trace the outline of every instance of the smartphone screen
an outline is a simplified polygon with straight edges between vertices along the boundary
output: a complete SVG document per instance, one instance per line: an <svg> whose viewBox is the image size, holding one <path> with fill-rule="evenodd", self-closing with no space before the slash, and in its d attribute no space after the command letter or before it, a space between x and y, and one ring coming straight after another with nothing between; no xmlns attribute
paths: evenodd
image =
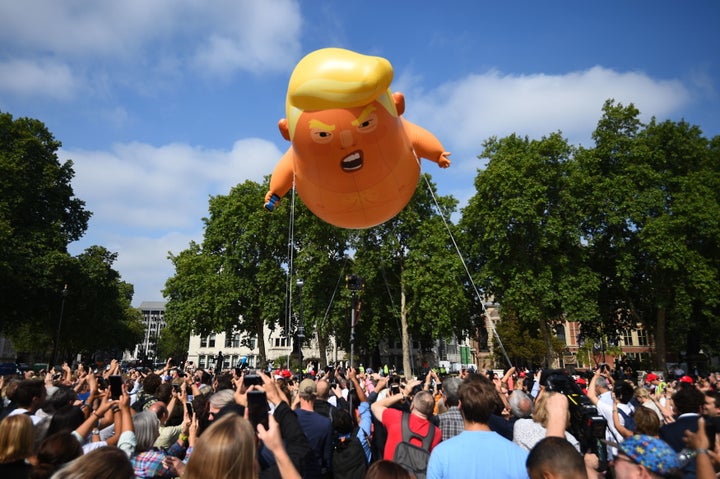
<svg viewBox="0 0 720 479"><path fill-rule="evenodd" d="M115 400L119 399L122 395L122 377L119 375L110 375L109 378L110 389L111 395L111 399Z"/></svg>
<svg viewBox="0 0 720 479"><path fill-rule="evenodd" d="M188 414L192 419L193 413L193 407L191 402L187 402L186 404L187 412L188 410Z"/></svg>
<svg viewBox="0 0 720 479"><path fill-rule="evenodd" d="M263 383L262 379L259 375L251 374L247 374L249 375L245 375L243 381L246 388L250 387L252 385L263 385Z"/></svg>
<svg viewBox="0 0 720 479"><path fill-rule="evenodd" d="M258 424L262 424L268 430L268 416L269 406L267 400L265 391L252 390L247 393L247 398L249 414L249 419L252 424L254 429L256 429Z"/></svg>

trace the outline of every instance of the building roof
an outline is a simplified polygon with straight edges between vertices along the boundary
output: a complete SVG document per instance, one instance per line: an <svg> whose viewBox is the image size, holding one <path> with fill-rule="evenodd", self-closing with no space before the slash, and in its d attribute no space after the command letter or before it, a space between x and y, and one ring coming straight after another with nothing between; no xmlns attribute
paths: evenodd
<svg viewBox="0 0 720 479"><path fill-rule="evenodd" d="M166 302L164 301L144 301L140 304L139 309L144 310L165 310Z"/></svg>

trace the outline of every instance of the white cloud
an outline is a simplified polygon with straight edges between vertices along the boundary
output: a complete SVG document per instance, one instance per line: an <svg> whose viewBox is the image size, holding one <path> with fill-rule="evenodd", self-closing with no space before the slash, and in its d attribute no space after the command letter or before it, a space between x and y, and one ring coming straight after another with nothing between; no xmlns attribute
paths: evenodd
<svg viewBox="0 0 720 479"><path fill-rule="evenodd" d="M232 186L248 179L259 182L272 170L282 153L273 143L258 139L244 139L236 142L230 151L205 149L177 143L156 147L147 144L135 143L114 145L111 151L62 150L59 154L60 160L73 159L76 174L73 185L76 196L86 201L87 209L93 212L95 222L122 228L162 231L167 228L185 228L196 223L207 211L208 195L227 194Z"/></svg>
<svg viewBox="0 0 720 479"><path fill-rule="evenodd" d="M197 47L193 56L193 66L205 73L225 75L236 70L245 70L259 72L264 70L284 69L292 64L300 50L300 43L299 39L301 23L299 5L293 1L273 2L271 8L267 2L242 2L230 1L220 15L214 18L213 27Z"/></svg>
<svg viewBox="0 0 720 479"><path fill-rule="evenodd" d="M513 133L538 138L559 130L573 143L582 142L586 144L600 117L603 103L610 98L626 105L632 103L640 110L642 119L648 119L652 116L665 117L690 101L690 93L680 81L657 80L638 72L618 72L597 66L587 70L559 75L534 74L530 75L503 75L497 71L472 75L445 84L426 95L420 94L408 102L408 111L415 118L422 118L424 126L463 152L480 153L482 142L490 136L506 136Z"/></svg>
<svg viewBox="0 0 720 479"><path fill-rule="evenodd" d="M76 77L67 65L53 61L40 60L36 61L18 59L4 62L0 62L0 91L4 91L12 95L29 97L36 96L48 97L58 99L67 99L73 97L79 89L80 80Z"/></svg>
<svg viewBox="0 0 720 479"><path fill-rule="evenodd" d="M100 244L119 255L114 268L121 272L124 280L135 285L136 294L134 304L144 300L159 300L158 295L167 277L173 274L172 265L167 259L168 250L176 254L187 248L190 240L202 241L202 217L207 216L209 196L228 194L231 187L246 180L262 182L263 176L270 173L282 154L275 145L264 140L250 138L236 141L231 150L209 150L181 144L172 144L159 147L138 143L116 145L109 151L62 150L57 154L62 161L72 158L76 175L72 183L75 195L86 202L86 209L93 212L86 236L72 246L71 251L75 255L92 244ZM258 198L258 206L262 204L263 198Z"/></svg>
<svg viewBox="0 0 720 479"><path fill-rule="evenodd" d="M75 92L93 93L98 79L132 85L139 91L151 84L167 85L168 79L188 71L203 76L225 76L241 71L258 72L290 68L300 51L301 17L297 0L276 0L272 2L257 2L253 0L221 0L210 2L163 0L128 0L117 2L35 0L30 4L23 2L0 2L0 42L4 45L0 57L0 91L15 92L20 91L61 98Z"/></svg>

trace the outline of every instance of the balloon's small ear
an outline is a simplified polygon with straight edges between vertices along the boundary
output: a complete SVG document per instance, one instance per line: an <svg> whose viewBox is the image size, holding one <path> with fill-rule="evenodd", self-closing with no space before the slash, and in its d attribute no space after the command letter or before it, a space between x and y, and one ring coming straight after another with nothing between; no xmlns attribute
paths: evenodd
<svg viewBox="0 0 720 479"><path fill-rule="evenodd" d="M291 141L287 119L283 118L278 123L278 127L283 138L287 140L287 141Z"/></svg>
<svg viewBox="0 0 720 479"><path fill-rule="evenodd" d="M399 116L403 114L405 110L405 101L404 96L401 92L396 92L392 94L398 115Z"/></svg>

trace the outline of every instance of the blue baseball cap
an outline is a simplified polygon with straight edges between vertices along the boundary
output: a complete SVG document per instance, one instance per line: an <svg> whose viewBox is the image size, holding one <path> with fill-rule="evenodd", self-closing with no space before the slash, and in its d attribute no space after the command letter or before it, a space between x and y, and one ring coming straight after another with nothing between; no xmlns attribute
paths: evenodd
<svg viewBox="0 0 720 479"><path fill-rule="evenodd" d="M662 475L681 468L682 464L675 450L670 447L666 442L660 439L646 435L636 435L627 438L621 443L617 444L617 448L635 462L656 473Z"/></svg>

